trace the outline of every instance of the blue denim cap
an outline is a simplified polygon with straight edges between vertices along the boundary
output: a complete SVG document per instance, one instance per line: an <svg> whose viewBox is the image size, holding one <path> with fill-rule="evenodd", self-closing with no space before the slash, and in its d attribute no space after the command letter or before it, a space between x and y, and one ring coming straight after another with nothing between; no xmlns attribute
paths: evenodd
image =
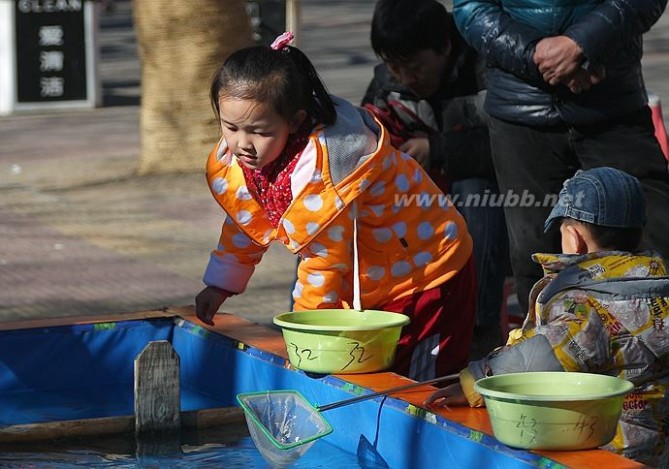
<svg viewBox="0 0 669 469"><path fill-rule="evenodd" d="M559 199L544 224L544 232L548 231L553 225L555 221L561 218L569 218L602 226L623 228L644 227L646 220L645 199L642 187L637 178L625 172L609 167L600 167L587 170L578 170L573 177L565 181L559 195Z"/></svg>

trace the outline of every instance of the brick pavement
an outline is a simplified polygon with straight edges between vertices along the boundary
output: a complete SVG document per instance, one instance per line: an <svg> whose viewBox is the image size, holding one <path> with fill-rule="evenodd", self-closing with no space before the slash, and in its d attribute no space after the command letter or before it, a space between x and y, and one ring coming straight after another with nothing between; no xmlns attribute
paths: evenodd
<svg viewBox="0 0 669 469"><path fill-rule="evenodd" d="M190 304L201 287L201 275L220 228L221 212L210 197L201 173L138 177L134 175L139 149L139 68L130 12L130 2L116 0L116 11L102 15L100 68L104 95L101 109L0 116L0 321L126 311ZM357 103L370 79L375 58L368 44L368 25L373 6L373 0L328 1L324 0L303 0L301 46L312 59L331 92ZM224 309L258 322L269 323L273 314L287 309L294 259L284 248L275 246L261 263L245 295L229 299ZM669 83L665 80L669 67L669 18L667 13L647 36L644 64L649 87L669 103Z"/></svg>
<svg viewBox="0 0 669 469"><path fill-rule="evenodd" d="M0 118L0 239L0 321L117 312L190 304L202 286L201 277L209 253L217 241L222 215L210 195L201 173L138 177L134 176L139 150L139 65L132 26L131 2L117 0L115 11L101 15L100 66L104 105L99 109L25 114ZM331 82L330 91L358 102L370 77L374 56L370 49L365 50L372 1L344 2L302 5L304 50L318 58L313 61ZM224 309L261 323L270 323L272 315L288 309L294 259L282 246L273 246L258 268L245 294L228 300ZM333 41L335 29L342 40ZM323 16L322 6L332 11Z"/></svg>

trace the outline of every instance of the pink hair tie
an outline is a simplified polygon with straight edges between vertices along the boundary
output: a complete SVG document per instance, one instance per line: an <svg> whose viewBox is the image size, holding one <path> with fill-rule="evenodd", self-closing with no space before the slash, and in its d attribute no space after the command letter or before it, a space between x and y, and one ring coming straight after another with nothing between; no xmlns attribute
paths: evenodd
<svg viewBox="0 0 669 469"><path fill-rule="evenodd" d="M291 31L287 31L277 37L272 43L270 47L274 50L282 50L294 39L294 35Z"/></svg>

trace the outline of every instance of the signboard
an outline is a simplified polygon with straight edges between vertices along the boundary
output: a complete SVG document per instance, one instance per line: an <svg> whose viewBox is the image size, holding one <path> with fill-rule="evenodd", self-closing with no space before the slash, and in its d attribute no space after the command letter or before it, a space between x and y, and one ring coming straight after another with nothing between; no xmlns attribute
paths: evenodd
<svg viewBox="0 0 669 469"><path fill-rule="evenodd" d="M15 17L16 45L17 103L80 100L87 100L86 48L83 0L41 1L18 0L16 4Z"/></svg>

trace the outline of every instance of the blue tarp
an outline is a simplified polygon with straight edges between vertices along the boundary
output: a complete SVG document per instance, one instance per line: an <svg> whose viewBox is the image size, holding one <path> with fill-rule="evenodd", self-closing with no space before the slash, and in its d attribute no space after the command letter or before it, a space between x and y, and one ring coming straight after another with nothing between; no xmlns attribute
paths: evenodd
<svg viewBox="0 0 669 469"><path fill-rule="evenodd" d="M129 415L134 414L134 359L152 341L165 340L170 342L180 358L181 392L181 407L183 411L236 405L235 394L272 389L297 389L314 405L323 405L351 397L351 385L333 376L315 377L287 368L284 359L208 331L179 317L98 324L65 326L5 331L0 331L0 426L53 421ZM391 467L405 468L440 467L558 467L556 463L531 453L512 449L498 443L495 439L411 406L402 400L377 398L324 412L335 431L323 439L354 454L359 446L378 453ZM354 392L368 392L358 387Z"/></svg>

